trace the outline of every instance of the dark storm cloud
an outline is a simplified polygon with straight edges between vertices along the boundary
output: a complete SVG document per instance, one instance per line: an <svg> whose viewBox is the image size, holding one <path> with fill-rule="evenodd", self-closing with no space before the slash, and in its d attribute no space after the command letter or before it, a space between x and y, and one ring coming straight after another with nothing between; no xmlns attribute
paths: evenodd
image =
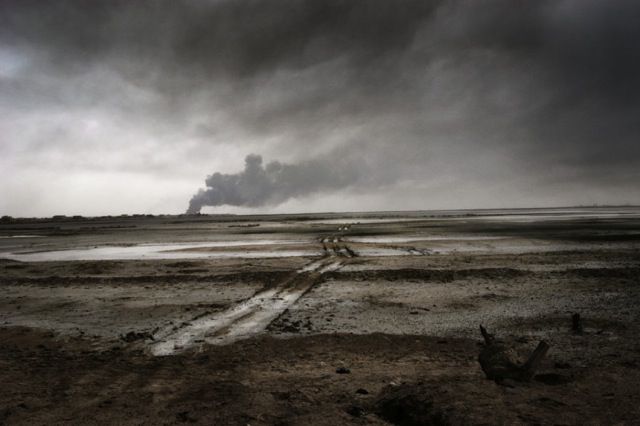
<svg viewBox="0 0 640 426"><path fill-rule="evenodd" d="M285 160L255 168L264 179L246 179L251 168L237 175L215 174L207 180L207 189L195 196L199 206L225 204L252 206L276 204L288 199L347 187L368 190L399 182L430 182L444 176L457 185L521 177L537 188L565 179L585 188L636 184L640 176L640 125L636 118L640 110L640 3L633 1L565 0L561 1L459 0L426 1L336 0L89 1L5 1L0 4L0 48L26 58L25 66L0 78L0 92L11 97L13 111L49 106L65 110L93 108L119 120L170 136L169 142L191 137L211 146L225 140L245 153L256 152ZM269 174L274 164L287 171L286 182ZM202 161L197 151L185 163ZM327 181L328 170L338 177Z"/></svg>
<svg viewBox="0 0 640 426"><path fill-rule="evenodd" d="M58 2L30 1L5 1L2 5L3 38L18 42L22 41L54 49L51 53L80 61L102 56L112 49L159 60L184 59L180 66L199 68L208 72L222 71L245 75L280 67L306 67L345 53L362 60L375 58L382 52L395 50L408 44L422 21L436 9L436 2L407 1L398 3L379 1L340 1L280 0L269 2L249 0L205 1L152 1L134 2L120 1L88 2L63 0Z"/></svg>

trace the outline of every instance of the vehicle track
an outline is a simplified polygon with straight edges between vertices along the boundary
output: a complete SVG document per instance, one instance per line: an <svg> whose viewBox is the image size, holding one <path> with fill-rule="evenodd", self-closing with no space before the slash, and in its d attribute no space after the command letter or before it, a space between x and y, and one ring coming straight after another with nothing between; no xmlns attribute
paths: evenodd
<svg viewBox="0 0 640 426"><path fill-rule="evenodd" d="M325 252L325 256L308 264L277 285L265 287L249 298L225 310L196 318L177 327L168 327L156 333L153 337L154 341L150 344L150 350L153 355L160 356L172 355L190 348L206 344L224 345L239 340L248 338L264 330L287 309L294 304L315 285L322 281L322 274L340 269L355 253L335 236L320 239Z"/></svg>
<svg viewBox="0 0 640 426"><path fill-rule="evenodd" d="M358 255L338 236L333 235L328 237L322 238L321 241L325 254L329 256L334 256L348 258L356 257Z"/></svg>

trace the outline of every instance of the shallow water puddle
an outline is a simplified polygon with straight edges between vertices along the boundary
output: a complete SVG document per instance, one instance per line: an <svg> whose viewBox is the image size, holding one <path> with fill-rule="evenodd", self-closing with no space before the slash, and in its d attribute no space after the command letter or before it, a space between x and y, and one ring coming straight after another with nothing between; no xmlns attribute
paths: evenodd
<svg viewBox="0 0 640 426"><path fill-rule="evenodd" d="M420 217L408 218L406 217L402 218L398 217L396 218L349 218L327 219L317 219L306 221L303 223L320 224L328 224L347 225L368 224L383 223L406 222L422 221L430 218L426 217Z"/></svg>
<svg viewBox="0 0 640 426"><path fill-rule="evenodd" d="M478 216L477 219L492 221L507 222L517 222L530 223L544 221L562 221L586 219L608 219L631 218L639 218L640 216L637 212L626 213L616 212L609 213L605 212L596 212L592 213L586 212L570 212L564 213L563 212L552 214L548 213L534 214L522 214L498 215Z"/></svg>
<svg viewBox="0 0 640 426"><path fill-rule="evenodd" d="M23 238L42 238L46 236L42 235L9 235L7 236L0 236L0 239Z"/></svg>
<svg viewBox="0 0 640 426"><path fill-rule="evenodd" d="M493 240L510 238L511 237L497 236L464 236L451 235L447 236L405 236L397 237L379 236L357 237L348 237L343 240L346 242L375 244L386 244L403 243L425 241L470 241Z"/></svg>
<svg viewBox="0 0 640 426"><path fill-rule="evenodd" d="M425 252L410 248L405 249L385 248L367 248L363 249L358 249L356 252L358 256L367 257L388 257L403 256L424 255Z"/></svg>
<svg viewBox="0 0 640 426"><path fill-rule="evenodd" d="M129 246L107 246L77 249L13 253L1 253L0 257L27 262L55 261L96 260L125 260L148 259L181 259L204 258L258 258L319 256L323 254L318 250L268 250L240 250L241 246L269 246L281 244L292 245L306 244L306 241L298 240L294 241L286 240L251 240L247 241L227 241L175 244L144 244ZM235 248L227 251L207 251L202 249L208 247L217 248L226 247Z"/></svg>

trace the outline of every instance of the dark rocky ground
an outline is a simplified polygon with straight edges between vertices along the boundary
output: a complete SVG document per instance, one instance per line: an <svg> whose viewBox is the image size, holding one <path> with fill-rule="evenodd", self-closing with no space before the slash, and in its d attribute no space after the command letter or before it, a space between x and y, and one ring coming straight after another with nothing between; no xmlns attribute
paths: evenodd
<svg viewBox="0 0 640 426"><path fill-rule="evenodd" d="M410 242L418 249L447 251L421 256L367 257L347 258L340 269L323 274L317 284L271 323L266 331L225 346L200 345L172 356L153 357L148 349L157 328L224 311L262 289L279 284L313 259L301 257L257 259L129 260L27 262L0 259L0 424L176 424L185 423L229 425L450 424L640 424L640 340L640 219L624 218L484 222L436 219L415 222L353 225L345 235L489 235L509 238L477 242L441 241ZM284 221L269 229L261 217L248 222L195 222L139 218L99 223L89 221L12 223L0 225L0 234L44 234L47 241L2 239L4 251L41 250L108 244L168 241L204 241L250 234L278 238L277 232L320 239L336 230L334 225ZM543 339L551 346L536 376L529 383L487 381L477 360L483 344L477 325L483 323L524 357ZM581 313L584 333L572 332L571 313ZM380 248L402 247L402 243L384 244Z"/></svg>
<svg viewBox="0 0 640 426"><path fill-rule="evenodd" d="M390 389L403 387L412 400L399 402L406 418L415 418L443 424L636 424L639 416L637 383L640 379L637 334L628 334L616 342L597 334L556 340L537 377L530 383L501 385L484 378L477 361L478 340L374 334L366 335L317 335L280 340L265 336L222 347L208 347L199 352L169 357L151 357L126 345L103 351L93 351L87 341L74 338L59 340L54 334L19 328L2 329L0 362L3 386L0 390L1 418L4 424L167 424L187 423L240 425L383 424L388 420L403 424L394 414L394 410L378 402ZM563 340L576 355L567 356L559 344Z"/></svg>

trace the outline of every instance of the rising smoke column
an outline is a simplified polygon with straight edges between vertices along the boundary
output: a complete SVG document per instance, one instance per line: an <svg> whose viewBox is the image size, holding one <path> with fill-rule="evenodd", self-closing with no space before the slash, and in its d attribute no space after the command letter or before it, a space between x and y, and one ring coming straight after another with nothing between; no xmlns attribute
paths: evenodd
<svg viewBox="0 0 640 426"><path fill-rule="evenodd" d="M348 161L332 160L326 158L294 164L285 164L274 160L263 166L263 161L261 155L251 154L245 158L245 167L242 172L235 174L223 174L216 172L205 179L206 189L200 189L191 199L186 214L197 214L205 206L218 206L225 205L253 207L278 205L292 198L329 190L335 190L347 187L358 180L362 169L354 167Z"/></svg>

